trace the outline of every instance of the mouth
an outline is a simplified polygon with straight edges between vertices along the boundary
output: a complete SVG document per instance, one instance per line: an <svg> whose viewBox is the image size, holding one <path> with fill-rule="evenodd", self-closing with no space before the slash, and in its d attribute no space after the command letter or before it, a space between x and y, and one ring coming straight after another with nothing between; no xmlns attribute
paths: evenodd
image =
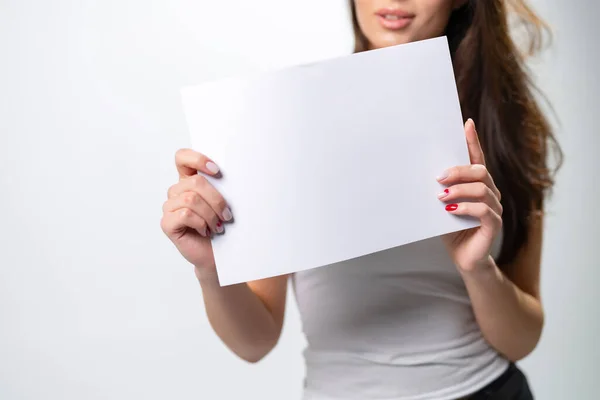
<svg viewBox="0 0 600 400"><path fill-rule="evenodd" d="M398 30L402 29L406 27L411 23L415 16L414 14L409 13L402 10L394 9L382 9L378 11L377 10L376 14L378 18L381 25L385 28L391 30Z"/></svg>

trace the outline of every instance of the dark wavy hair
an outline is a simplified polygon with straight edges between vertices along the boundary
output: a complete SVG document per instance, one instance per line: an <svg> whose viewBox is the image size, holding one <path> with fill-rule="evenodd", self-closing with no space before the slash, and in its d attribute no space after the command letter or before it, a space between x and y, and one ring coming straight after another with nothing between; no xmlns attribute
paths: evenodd
<svg viewBox="0 0 600 400"><path fill-rule="evenodd" d="M543 211L543 201L554 184L554 174L562 162L562 153L552 131L550 124L538 105L535 94L540 94L533 82L525 64L526 58L535 54L543 47L545 34L551 33L548 26L534 13L524 0L471 0L452 13L446 32L450 46L461 106L464 119L471 118L475 121L489 171L502 195L503 217L503 242L497 261L499 265L510 263L527 242L529 229L532 219ZM353 1L350 1L355 38L355 52L368 50L368 40L360 30ZM509 17L514 17L515 27L520 27L525 34L525 46L519 49L512 36L509 27ZM552 169L547 165L551 147L554 151L556 168Z"/></svg>

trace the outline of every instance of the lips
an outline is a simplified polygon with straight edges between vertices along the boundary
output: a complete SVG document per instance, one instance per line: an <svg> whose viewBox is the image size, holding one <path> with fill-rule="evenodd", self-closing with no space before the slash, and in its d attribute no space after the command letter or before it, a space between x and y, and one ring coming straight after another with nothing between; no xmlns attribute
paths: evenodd
<svg viewBox="0 0 600 400"><path fill-rule="evenodd" d="M396 9L382 9L376 12L376 14L380 23L384 28L392 30L398 30L402 29L406 27L411 23L415 16L414 14L402 10Z"/></svg>

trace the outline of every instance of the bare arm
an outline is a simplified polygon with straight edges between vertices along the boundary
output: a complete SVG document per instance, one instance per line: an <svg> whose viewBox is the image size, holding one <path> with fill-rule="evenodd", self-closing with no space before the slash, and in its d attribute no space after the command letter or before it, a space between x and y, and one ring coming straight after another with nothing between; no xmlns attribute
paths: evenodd
<svg viewBox="0 0 600 400"><path fill-rule="evenodd" d="M249 362L257 362L270 352L275 346L279 339L283 323L286 299L287 285L287 276L280 276L253 282L220 287L214 273L203 274L196 269L198 279L201 285L203 297L209 321L215 332L229 349L243 359Z"/></svg>
<svg viewBox="0 0 600 400"><path fill-rule="evenodd" d="M465 130L471 165L452 167L437 179L448 187L439 197L447 203L446 210L452 214L472 216L479 219L481 223L480 227L444 236L450 253L462 276L469 294L477 321L486 340L500 353L512 361L520 360L529 354L537 346L543 326L543 314L539 290L539 283L542 237L542 222L541 213L531 214L532 219L527 243L520 251L515 261L510 265L503 266L504 274L495 263L490 253L494 239L501 233L503 208L500 201L501 195L486 167L485 159L473 121L469 120L465 125Z"/></svg>
<svg viewBox="0 0 600 400"><path fill-rule="evenodd" d="M176 165L179 175L179 181L168 189L168 200L163 205L162 229L186 260L195 266L195 272L201 286L208 317L212 327L225 344L240 357L250 362L256 362L266 355L277 343L283 323L287 284L287 275L248 283L223 287L219 286L212 247L211 238L216 234L225 234L225 225L232 220L232 213L226 201L207 179L206 176L218 177L219 167L207 156L189 149L182 149L176 153Z"/></svg>
<svg viewBox="0 0 600 400"><path fill-rule="evenodd" d="M531 226L529 243L520 253L515 262L505 267L506 273L502 273L496 264L491 259L487 267L468 272L463 272L463 277L472 302L477 321L487 341L499 352L512 361L517 361L525 357L533 351L537 344L541 335L544 321L544 316L540 296L539 283L543 225L541 216L536 216Z"/></svg>

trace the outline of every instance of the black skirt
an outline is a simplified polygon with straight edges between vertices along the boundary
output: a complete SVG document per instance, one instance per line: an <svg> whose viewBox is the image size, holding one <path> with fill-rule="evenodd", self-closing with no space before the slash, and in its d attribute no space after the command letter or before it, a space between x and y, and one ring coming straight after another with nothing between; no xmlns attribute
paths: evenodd
<svg viewBox="0 0 600 400"><path fill-rule="evenodd" d="M534 398L532 394L526 377L520 369L513 363L511 363L506 371L499 377L476 393L466 397L465 400L533 400Z"/></svg>

